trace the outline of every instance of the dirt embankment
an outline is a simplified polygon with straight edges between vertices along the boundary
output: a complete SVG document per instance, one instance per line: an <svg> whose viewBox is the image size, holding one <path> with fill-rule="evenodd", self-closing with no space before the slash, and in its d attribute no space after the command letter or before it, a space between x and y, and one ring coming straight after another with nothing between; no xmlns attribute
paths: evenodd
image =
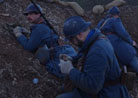
<svg viewBox="0 0 138 98"><path fill-rule="evenodd" d="M9 29L5 28L6 24L18 24L25 27L29 29L29 25L27 21L23 15L22 16L23 10L29 3L29 0L6 0L4 3L0 4L0 13L6 13L10 15L11 16L5 17L7 16L0 15L0 98L54 98L57 94L59 90L60 86L60 82L58 81L51 75L46 71L45 66L39 64L39 62L34 58L33 54L30 53L26 51L21 47L13 36L9 33ZM70 16L77 15L71 8L66 8L60 5L48 3L46 2L41 2L41 0L38 0L40 5L45 9L46 15L46 16L49 21L54 27L56 31L61 32L62 32L63 23L65 19L66 18ZM121 7L121 12L122 10L121 16L124 23L127 29L131 34L134 40L135 39L138 43L138 33L137 29L138 23L137 24L138 18L138 6L130 6L126 5L126 6ZM101 16L93 15L91 11L87 11L85 19L91 21L93 24L93 28L97 23L103 16ZM138 84L136 79L135 87L133 91L131 91L131 98L138 98L138 93L137 95L138 89ZM32 80L34 79L32 78L38 78L39 80L38 84L33 84Z"/></svg>

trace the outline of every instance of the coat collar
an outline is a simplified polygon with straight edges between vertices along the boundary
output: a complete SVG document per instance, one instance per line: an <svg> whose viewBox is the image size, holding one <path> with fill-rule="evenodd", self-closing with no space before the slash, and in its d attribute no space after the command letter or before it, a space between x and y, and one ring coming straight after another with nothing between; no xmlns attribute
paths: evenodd
<svg viewBox="0 0 138 98"><path fill-rule="evenodd" d="M30 27L30 29L31 31L36 28L39 24L37 24L32 24ZM45 24L46 25L48 24L44 21L40 23L41 24Z"/></svg>
<svg viewBox="0 0 138 98"><path fill-rule="evenodd" d="M89 33L85 41L84 42L83 46L82 47L79 52L80 53L81 51L81 53L85 52L85 51L89 46L91 43L95 41L100 34L100 30L96 28L94 29L92 29ZM94 34L91 34L92 33Z"/></svg>

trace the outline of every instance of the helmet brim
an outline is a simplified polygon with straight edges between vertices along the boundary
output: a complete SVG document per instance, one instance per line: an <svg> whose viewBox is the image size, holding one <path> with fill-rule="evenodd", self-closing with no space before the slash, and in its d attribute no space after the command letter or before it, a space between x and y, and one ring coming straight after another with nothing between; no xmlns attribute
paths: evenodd
<svg viewBox="0 0 138 98"><path fill-rule="evenodd" d="M85 31L92 23L90 22L86 22L79 31L70 36L67 37L72 37L77 35L78 34Z"/></svg>

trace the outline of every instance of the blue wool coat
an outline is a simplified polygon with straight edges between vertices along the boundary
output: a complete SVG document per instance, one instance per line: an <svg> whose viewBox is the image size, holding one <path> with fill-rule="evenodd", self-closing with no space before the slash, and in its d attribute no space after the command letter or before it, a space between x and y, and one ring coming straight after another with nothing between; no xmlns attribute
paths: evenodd
<svg viewBox="0 0 138 98"><path fill-rule="evenodd" d="M66 54L70 56L74 56L76 55L76 51L74 49L71 45L58 46L57 40L58 38L58 36L52 33L52 32L46 24L42 23L43 24L36 24L31 27L31 34L29 39L28 39L23 35L17 38L19 42L24 48L26 50L33 52L35 52L37 49L45 44L49 47L47 48L54 47L54 49L52 53L52 57L54 58L50 59L49 59L48 63L46 65L47 70L51 73L57 76L62 77L63 75L61 73L58 65L59 61L59 55L62 54Z"/></svg>
<svg viewBox="0 0 138 98"><path fill-rule="evenodd" d="M132 45L133 44L133 40L132 40L130 35L129 34L125 29L122 23L120 18L108 18L101 20L98 25L97 27L100 28L104 22L105 20L106 22L102 28L101 29L102 33L103 31L105 35L106 34L110 41L113 46L114 49L118 59L121 64L129 65L129 64L136 54L136 51ZM111 32L112 32L112 34L108 34Z"/></svg>
<svg viewBox="0 0 138 98"><path fill-rule="evenodd" d="M33 52L35 52L37 49L45 44L50 48L52 45L53 47L57 45L57 42L58 36L52 33L50 32L52 32L50 28L49 30L49 27L44 23L41 24L36 24L32 26L31 27L31 31L30 38L28 39L23 35L17 38L17 39L19 42L24 48L26 50Z"/></svg>
<svg viewBox="0 0 138 98"><path fill-rule="evenodd" d="M90 44L91 42L96 41L91 45L87 54L84 63L84 67L82 71L82 72L75 68L73 68L70 72L69 77L70 75L70 79L75 86L77 88L73 91L74 93L74 94L73 98L94 98L89 95L94 94L98 95L98 98L129 98L127 90L125 86L119 83L113 86L102 87L104 86L104 82L108 80L114 80L119 77L121 73L120 68L113 50L112 46L107 38L99 39L95 41L96 37L97 39L97 36L103 36L100 32L100 31L96 29L90 32L90 33L93 32L95 33L87 35L89 36L87 40L85 41L83 46L80 51L80 53L84 53ZM82 97L77 97L80 96Z"/></svg>

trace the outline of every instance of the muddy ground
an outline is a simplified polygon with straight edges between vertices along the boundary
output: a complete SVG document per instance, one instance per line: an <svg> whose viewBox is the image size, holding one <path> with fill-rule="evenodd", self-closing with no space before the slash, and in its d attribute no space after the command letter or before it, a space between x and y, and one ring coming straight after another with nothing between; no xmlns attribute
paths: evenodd
<svg viewBox="0 0 138 98"><path fill-rule="evenodd" d="M29 25L27 21L23 15L22 16L23 10L30 2L29 0L5 0L4 2L0 4L0 13L6 13L10 15L11 16L5 17L7 16L0 15L0 98L55 98L55 96L59 93L60 85L61 85L60 80L55 79L52 75L47 72L45 66L40 64L39 61L34 58L34 55L24 50L10 33L11 32L12 32L8 27L7 29L7 24L9 25L14 24L18 24L29 29ZM60 5L46 2L46 0L38 0L37 3L39 3L45 10L46 15L47 19L54 27L57 32L62 32L63 23L65 19L66 18L70 16L77 15L74 11L74 10L70 8L66 8ZM138 6L126 5L120 7L121 11L122 11L121 16L122 19L124 24L128 31L132 36L132 37L138 44L138 28L137 30L138 24ZM104 16L100 15L98 16L92 14L91 10L86 10L86 15L85 19L90 21L93 23L93 27L96 26L97 22ZM131 98L138 98L138 81L136 78L135 83L135 87L133 90L129 91L130 93ZM33 84L32 80L34 79L32 78L38 78L39 80L38 84Z"/></svg>

